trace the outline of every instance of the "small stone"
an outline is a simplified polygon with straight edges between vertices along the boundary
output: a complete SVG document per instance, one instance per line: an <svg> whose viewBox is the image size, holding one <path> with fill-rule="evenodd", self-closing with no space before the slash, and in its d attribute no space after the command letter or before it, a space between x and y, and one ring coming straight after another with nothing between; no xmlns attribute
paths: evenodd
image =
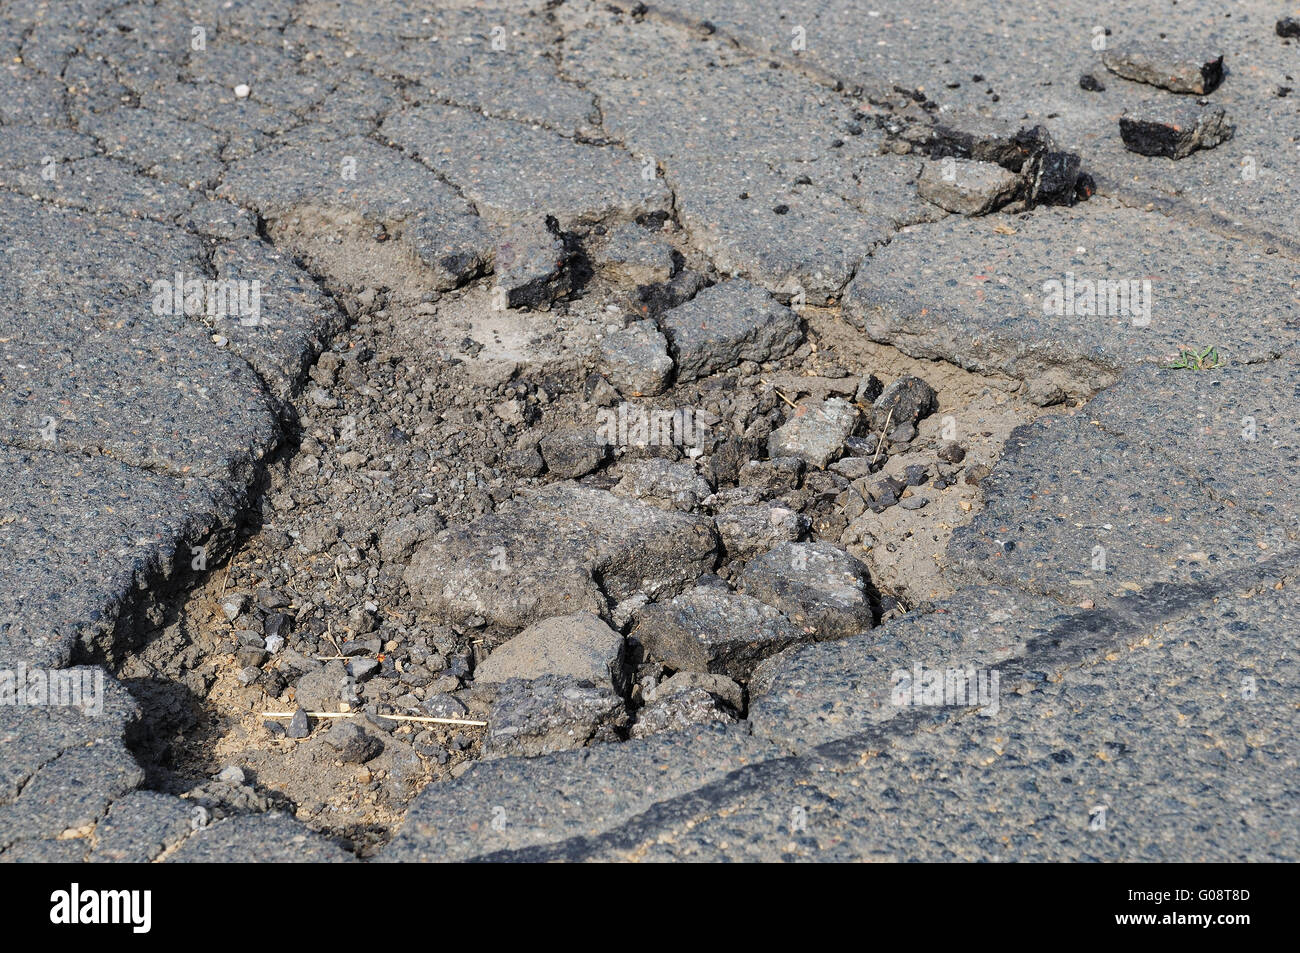
<svg viewBox="0 0 1300 953"><path fill-rule="evenodd" d="M249 644L240 646L235 655L235 662L241 669L258 668L266 661L267 653L263 647Z"/></svg>
<svg viewBox="0 0 1300 953"><path fill-rule="evenodd" d="M218 781L239 785L243 785L246 779L243 770L236 766L227 766L221 770L217 776Z"/></svg>
<svg viewBox="0 0 1300 953"><path fill-rule="evenodd" d="M363 730L360 726L350 721L343 721L330 729L322 738L322 742L335 750L339 760L346 764L361 764L373 759L383 750L383 742Z"/></svg>
<svg viewBox="0 0 1300 953"><path fill-rule="evenodd" d="M1300 37L1300 18L1292 17L1285 17L1278 20L1275 27L1276 33L1279 37L1293 38Z"/></svg>
<svg viewBox="0 0 1300 953"><path fill-rule="evenodd" d="M266 587L257 589L256 595L258 604L265 610L274 610L286 607L290 604L291 600L284 592Z"/></svg>
<svg viewBox="0 0 1300 953"><path fill-rule="evenodd" d="M1079 81L1080 88L1086 91L1097 92L1101 92L1105 90L1105 86L1092 74L1086 73L1080 76Z"/></svg>
<svg viewBox="0 0 1300 953"><path fill-rule="evenodd" d="M231 593L222 598L220 605L223 613L229 621L234 621L247 607L250 600L247 593Z"/></svg>
<svg viewBox="0 0 1300 953"><path fill-rule="evenodd" d="M530 444L511 451L505 462L506 469L517 475L525 477L535 477L542 473L545 467L544 462L536 444Z"/></svg>
<svg viewBox="0 0 1300 953"><path fill-rule="evenodd" d="M346 663L347 673L360 682L369 678L379 670L381 664L374 658L354 658Z"/></svg>
<svg viewBox="0 0 1300 953"><path fill-rule="evenodd" d="M338 538L339 528L335 523L327 521L310 522L300 533L299 540L300 547L308 554L320 553L331 547Z"/></svg>
<svg viewBox="0 0 1300 953"><path fill-rule="evenodd" d="M887 426L896 427L905 423L915 424L938 410L937 394L929 384L915 376L906 376L891 383L872 404L872 427L877 431L883 431Z"/></svg>
<svg viewBox="0 0 1300 953"><path fill-rule="evenodd" d="M852 457L844 457L832 464L830 470L840 474L850 480L858 479L869 475L878 468L879 463L870 456L856 456Z"/></svg>
<svg viewBox="0 0 1300 953"><path fill-rule="evenodd" d="M307 714L305 709L300 706L295 711L289 723L286 733L289 738L296 739L306 738L310 733L310 728Z"/></svg>
<svg viewBox="0 0 1300 953"><path fill-rule="evenodd" d="M468 712L467 706L452 694L442 692L429 695L420 706L428 717L452 719L463 719Z"/></svg>
<svg viewBox="0 0 1300 953"><path fill-rule="evenodd" d="M233 91L236 98L239 99L247 99L251 92L250 86L244 84L240 84L235 86Z"/></svg>
<svg viewBox="0 0 1300 953"><path fill-rule="evenodd" d="M1077 154L1060 151L1047 151L1038 161L1033 173L1034 178L1030 191L1030 200L1036 203L1060 205L1073 205L1078 198L1087 196L1079 194L1081 187L1086 191L1091 188L1092 178L1080 175L1081 159Z"/></svg>
<svg viewBox="0 0 1300 953"><path fill-rule="evenodd" d="M237 674L237 678L244 686L251 685L256 682L262 673L261 669L257 666L248 666L240 670Z"/></svg>
<svg viewBox="0 0 1300 953"><path fill-rule="evenodd" d="M263 622L263 636L268 639L278 637L282 640L291 627L292 618L284 612L272 612L267 614Z"/></svg>
<svg viewBox="0 0 1300 953"><path fill-rule="evenodd" d="M325 390L320 387L315 387L310 390L308 395L309 399L314 406L324 409L331 409L337 407L337 400Z"/></svg>
<svg viewBox="0 0 1300 953"><path fill-rule="evenodd" d="M609 445L602 441L594 428L573 428L542 438L538 445L548 471L556 479L576 479L598 469L609 456Z"/></svg>
<svg viewBox="0 0 1300 953"><path fill-rule="evenodd" d="M607 407L614 405L620 397L619 391L602 375L598 373L592 373L584 380L583 391L585 399L596 406Z"/></svg>
<svg viewBox="0 0 1300 953"><path fill-rule="evenodd" d="M910 496L901 500L898 505L905 510L918 510L924 508L929 502L928 498L917 496Z"/></svg>
<svg viewBox="0 0 1300 953"><path fill-rule="evenodd" d="M911 487L919 486L928 482L930 474L926 466L919 464L905 466L902 478L906 486Z"/></svg>
<svg viewBox="0 0 1300 953"><path fill-rule="evenodd" d="M303 675L295 685L295 697L300 704L312 711L337 712L343 695L343 687L349 683L344 663L337 661L331 661L320 668Z"/></svg>
<svg viewBox="0 0 1300 953"><path fill-rule="evenodd" d="M915 426L911 423L904 423L890 431L887 437L890 443L898 445L905 445L910 443L917 437L917 431Z"/></svg>
<svg viewBox="0 0 1300 953"><path fill-rule="evenodd" d="M867 374L861 378L855 392L854 401L863 404L870 404L876 400L883 391L884 384L873 374Z"/></svg>
<svg viewBox="0 0 1300 953"><path fill-rule="evenodd" d="M939 446L936 454L939 460L949 463L954 464L960 463L966 457L966 449L954 441L944 441Z"/></svg>

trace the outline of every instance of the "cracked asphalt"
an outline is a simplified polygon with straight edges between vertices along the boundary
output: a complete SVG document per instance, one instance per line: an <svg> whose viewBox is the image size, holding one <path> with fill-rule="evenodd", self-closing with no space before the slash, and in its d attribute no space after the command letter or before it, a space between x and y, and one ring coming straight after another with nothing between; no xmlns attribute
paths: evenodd
<svg viewBox="0 0 1300 953"><path fill-rule="evenodd" d="M872 418L863 365L801 390L820 408L815 424L743 433L745 454L721 477L724 448L636 472L553 432L520 448L551 481L415 539L386 561L420 611L498 642L536 623L585 610L624 665L647 602L661 607L689 589L719 627L742 608L769 628L756 648L704 636L691 692L743 691L742 715L651 732L610 721L581 748L545 736L468 765L416 793L385 845L366 860L1296 861L1300 844L1300 47L1274 24L1288 10L1273 1L505 0L424 4L348 0L0 2L0 861L357 861L358 850L274 805L212 816L193 800L150 788L134 744L145 711L111 673L241 548L273 468L302 449L302 406L335 398L313 389L316 364L351 327L382 312L434 342L418 355L413 335L388 346L448 366L496 394L485 415L518 416L516 435L537 407L490 388L551 369L630 400L723 379L772 390L771 379L812 365L825 327L904 359L993 381L1028 409L946 524L930 598L923 591L892 613L856 574L869 555L864 529L889 504L926 505L857 496L855 515L833 527L753 523L740 510L789 499L741 468L796 456L803 489L841 474L829 495L841 509L876 454L938 438L941 416L918 410L910 435ZM1108 69L1103 54L1123 41L1224 58L1218 87L1182 94ZM1223 108L1232 136L1174 159L1127 149L1120 117L1140 117L1171 133L1161 110ZM94 710L14 697L24 673L107 673ZM942 672L977 672L993 695L944 700ZM641 314L576 287L639 289ZM557 675L502 653L494 664L541 684ZM483 567L503 532L518 576ZM465 318L466 334L439 326L443 313ZM940 673L937 702L919 672Z"/></svg>

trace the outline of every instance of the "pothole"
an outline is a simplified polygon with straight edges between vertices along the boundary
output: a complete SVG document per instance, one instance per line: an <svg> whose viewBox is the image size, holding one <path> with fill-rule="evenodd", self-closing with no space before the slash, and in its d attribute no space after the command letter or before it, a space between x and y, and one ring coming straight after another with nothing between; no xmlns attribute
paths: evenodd
<svg viewBox="0 0 1300 953"><path fill-rule="evenodd" d="M610 370L605 345L722 279L683 245L673 223L649 220L640 261L604 254L592 280L545 312L502 310L493 278L411 304L372 288L356 296L355 321L319 359L295 404L299 422L286 451L270 464L255 532L174 609L174 618L116 668L146 713L133 743L153 785L223 810L291 809L306 826L341 838L363 856L382 848L419 790L462 773L484 754L529 753L625 739L702 721L744 719L755 666L792 642L850 634L951 592L942 567L948 536L980 508L979 480L994 464L1011 429L1041 414L1015 382L986 378L872 343L828 308L799 308L801 344L768 361L745 356L772 344L752 337L699 361L698 376L646 397ZM645 637L645 615L685 592L682 613L728 612L733 598L778 635L699 665ZM554 498L553 535L580 554L572 605L548 603L548 518L540 500L553 484L633 515L641 553L620 547L621 523L597 527ZM477 554L524 609L516 618L471 592L449 591L465 581L425 549L441 540L481 539L490 514L495 526L531 525L537 536L509 537ZM492 683L478 676L486 660L531 624L585 608L596 614L570 632L574 658L498 658ZM770 454L793 419L848 415L824 465ZM592 439L631 412L691 425L690 440ZM825 564L828 583L819 603L789 594L783 568L757 565L790 544L790 579ZM893 384L924 403L919 420L880 418L871 401ZM663 553L693 552L690 572L657 549L660 522L695 540L664 542ZM825 428L817 422L785 441L815 456ZM413 559L433 568L435 594L405 578ZM595 688L574 673L603 651L609 656ZM697 355L683 336L671 346L679 378ZM602 251L613 238L595 227L576 239ZM288 714L311 711L304 735ZM639 381L641 365L619 372ZM754 540L746 527L760 513Z"/></svg>

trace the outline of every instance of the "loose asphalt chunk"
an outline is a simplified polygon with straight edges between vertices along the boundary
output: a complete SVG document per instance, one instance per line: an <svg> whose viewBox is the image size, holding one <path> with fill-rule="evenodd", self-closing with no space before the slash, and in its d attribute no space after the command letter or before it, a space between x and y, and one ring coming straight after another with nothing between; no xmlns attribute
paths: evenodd
<svg viewBox="0 0 1300 953"><path fill-rule="evenodd" d="M1182 103L1149 107L1139 115L1121 117L1119 121L1120 134L1127 149L1142 155L1181 159L1200 149L1211 149L1230 139L1235 129L1221 106Z"/></svg>
<svg viewBox="0 0 1300 953"><path fill-rule="evenodd" d="M987 214L1005 204L1013 198L1021 183L1016 175L996 164L949 157L926 162L917 183L918 192L922 198L950 212L968 216Z"/></svg>
<svg viewBox="0 0 1300 953"><path fill-rule="evenodd" d="M621 689L624 680L623 671L624 640L597 616L590 613L576 613L571 615L550 617L533 624L494 650L475 670L475 684L504 682L510 679L534 679L549 675L560 676Z"/></svg>
<svg viewBox="0 0 1300 953"><path fill-rule="evenodd" d="M503 626L520 628L548 616L584 611L602 614L607 597L617 603L641 591L651 596L671 595L714 567L717 548L716 531L708 518L666 511L597 489L558 483L525 498L514 500L467 526L450 528L419 547L404 575L408 585L432 610L462 617L480 615Z"/></svg>
<svg viewBox="0 0 1300 953"><path fill-rule="evenodd" d="M717 586L698 586L666 601L651 604L638 613L631 637L639 642L647 658L663 662L673 670L727 675L737 681L746 681L760 662L793 644L808 639L808 634L776 609L752 597Z"/></svg>
<svg viewBox="0 0 1300 953"><path fill-rule="evenodd" d="M843 550L824 542L799 543L787 542L747 562L740 581L740 590L780 610L792 621L819 640L840 638L866 631L874 624L869 588L870 580L866 567Z"/></svg>
<svg viewBox="0 0 1300 953"><path fill-rule="evenodd" d="M858 420L858 411L853 404L839 397L833 397L823 401L805 401L796 408L787 422L772 432L768 441L769 458L799 458L811 467L824 468L843 453L845 443L853 433Z"/></svg>
<svg viewBox="0 0 1300 953"><path fill-rule="evenodd" d="M513 678L490 686L483 696L491 698L483 749L485 759L518 756L535 757L576 748L617 742L627 725L628 715L624 700L610 685L607 677L599 684L562 675L545 675L532 679Z"/></svg>
<svg viewBox="0 0 1300 953"><path fill-rule="evenodd" d="M611 332L604 337L601 344L599 366L612 385L628 396L655 396L667 387L674 365L668 351L667 339L652 320L633 321L622 329Z"/></svg>
<svg viewBox="0 0 1300 953"><path fill-rule="evenodd" d="M803 336L800 320L792 310L780 304L764 289L744 280L719 283L702 291L692 300L663 314L659 322L676 363L678 382L687 382L727 368L746 360L758 363L786 356L797 347Z"/></svg>
<svg viewBox="0 0 1300 953"><path fill-rule="evenodd" d="M1177 93L1204 94L1214 91L1224 77L1224 55L1216 50L1202 49L1187 43L1174 43L1138 41L1109 42L1102 56L1102 61L1109 70L1125 78L1170 90Z"/></svg>

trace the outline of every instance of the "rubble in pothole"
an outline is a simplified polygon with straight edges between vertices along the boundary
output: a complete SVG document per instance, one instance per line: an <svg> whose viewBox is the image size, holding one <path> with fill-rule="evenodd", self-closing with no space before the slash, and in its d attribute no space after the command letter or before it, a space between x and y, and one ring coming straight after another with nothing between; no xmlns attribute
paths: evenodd
<svg viewBox="0 0 1300 953"><path fill-rule="evenodd" d="M287 801L305 824L349 838L364 854L378 847L424 783L459 775L479 758L538 754L746 716L746 683L757 666L795 643L848 636L948 592L940 557L949 532L979 507L979 485L1011 428L1037 414L1014 382L979 378L946 365L912 361L852 330L834 310L786 307L758 286L719 275L688 246L674 221L657 216L611 234L601 226L564 234L564 243L593 264L584 281L555 294L540 314L533 296L502 308L497 275L411 306L376 288L339 293L354 322L317 361L295 404L298 427L291 446L271 465L258 519L242 549L178 610L176 621L119 669L152 714L136 749L154 769L153 786L200 799L207 810L261 810ZM243 772L225 807L210 778L228 767ZM706 288L674 303L671 284Z"/></svg>

